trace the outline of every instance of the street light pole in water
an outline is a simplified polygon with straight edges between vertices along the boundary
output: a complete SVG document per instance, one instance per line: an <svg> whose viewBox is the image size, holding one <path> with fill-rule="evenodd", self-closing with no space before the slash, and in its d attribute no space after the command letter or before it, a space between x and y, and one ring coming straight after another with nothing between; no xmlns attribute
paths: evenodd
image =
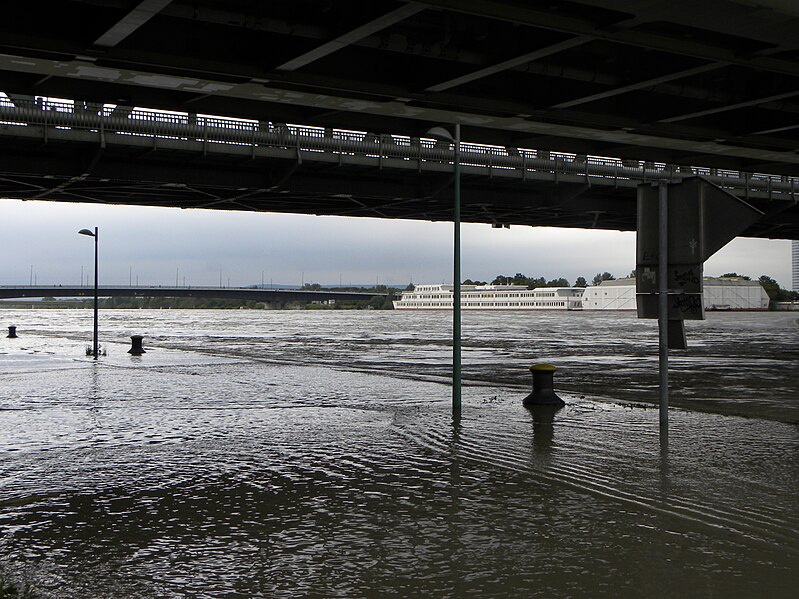
<svg viewBox="0 0 799 599"><path fill-rule="evenodd" d="M94 310L93 337L93 357L96 361L98 358L98 288L98 227L94 227L94 232L88 229L81 229L78 234L89 236L94 238Z"/></svg>
<svg viewBox="0 0 799 599"><path fill-rule="evenodd" d="M444 127L436 126L427 131L427 135L434 139L453 143L454 149L453 169L454 183L453 223L454 227L453 236L453 360L452 406L453 414L459 415L461 411L461 282L461 214L460 197L461 193L460 168L460 124L455 124L455 137Z"/></svg>

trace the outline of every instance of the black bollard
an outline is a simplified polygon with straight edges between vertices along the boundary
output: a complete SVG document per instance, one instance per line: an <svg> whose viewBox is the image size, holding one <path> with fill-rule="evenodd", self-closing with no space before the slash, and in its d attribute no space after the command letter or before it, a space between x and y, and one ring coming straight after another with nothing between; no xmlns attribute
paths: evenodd
<svg viewBox="0 0 799 599"><path fill-rule="evenodd" d="M140 355L146 353L142 346L143 335L138 335L131 336L132 345L130 349L127 353L134 355Z"/></svg>
<svg viewBox="0 0 799 599"><path fill-rule="evenodd" d="M16 329L18 328L15 326L9 326L8 329L8 333L7 338L17 338Z"/></svg>
<svg viewBox="0 0 799 599"><path fill-rule="evenodd" d="M533 377L533 390L523 401L523 405L528 406L536 406L540 405L551 406L564 406L565 402L554 392L553 385L554 372L557 371L555 367L549 364L536 364L529 367Z"/></svg>

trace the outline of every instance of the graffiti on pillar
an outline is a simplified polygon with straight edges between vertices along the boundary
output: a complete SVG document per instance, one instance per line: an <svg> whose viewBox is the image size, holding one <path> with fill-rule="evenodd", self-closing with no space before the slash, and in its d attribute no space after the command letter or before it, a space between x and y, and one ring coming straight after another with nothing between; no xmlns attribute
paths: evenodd
<svg viewBox="0 0 799 599"><path fill-rule="evenodd" d="M677 270L674 270L674 279L675 283L684 285L687 284L699 284L700 278L695 271L691 267L691 269L681 271Z"/></svg>
<svg viewBox="0 0 799 599"><path fill-rule="evenodd" d="M702 311L702 298L701 294L684 294L680 295L672 296L672 309L677 311L683 318L700 317L701 319Z"/></svg>

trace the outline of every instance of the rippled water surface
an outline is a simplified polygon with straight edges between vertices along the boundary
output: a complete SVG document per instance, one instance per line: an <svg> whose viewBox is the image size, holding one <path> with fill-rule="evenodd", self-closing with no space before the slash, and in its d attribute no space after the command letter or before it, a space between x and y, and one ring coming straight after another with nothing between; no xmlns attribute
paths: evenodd
<svg viewBox="0 0 799 599"><path fill-rule="evenodd" d="M4 323L19 325L19 340L0 338L0 567L14 579L32 581L46 597L794 597L799 586L799 422L797 316L775 314L713 314L704 322L688 323L690 350L672 354L673 409L668 446L659 440L656 410L646 405L657 396L656 326L626 314L464 314L464 406L462 418L453 422L449 406L450 316L444 313L263 311L108 311L101 313L101 340L110 350L97 364L82 356L91 326L91 311L3 311ZM553 362L567 406L556 414L522 408L533 361ZM145 334L145 356L130 357L125 339L131 334Z"/></svg>

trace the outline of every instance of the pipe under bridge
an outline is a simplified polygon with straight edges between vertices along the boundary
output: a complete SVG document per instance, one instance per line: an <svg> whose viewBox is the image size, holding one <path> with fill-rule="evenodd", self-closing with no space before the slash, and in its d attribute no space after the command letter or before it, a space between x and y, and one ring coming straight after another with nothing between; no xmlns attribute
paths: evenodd
<svg viewBox="0 0 799 599"><path fill-rule="evenodd" d="M41 200L445 221L452 219L451 189L454 154L453 145L429 139L187 113L170 112L86 102L55 101L14 95L0 98L0 197ZM640 184L701 175L764 211L764 217L744 232L744 236L799 239L799 209L796 204L799 178L776 175L468 143L461 144L462 220L499 226L511 224L628 230L636 228L636 189Z"/></svg>
<svg viewBox="0 0 799 599"><path fill-rule="evenodd" d="M98 286L98 297L187 297L252 300L258 302L296 302L309 303L315 301L334 300L341 301L368 300L378 297L386 297L388 293L329 291L315 291L253 288L215 287L174 287L152 286ZM94 297L94 286L57 286L0 286L0 299L56 297Z"/></svg>

